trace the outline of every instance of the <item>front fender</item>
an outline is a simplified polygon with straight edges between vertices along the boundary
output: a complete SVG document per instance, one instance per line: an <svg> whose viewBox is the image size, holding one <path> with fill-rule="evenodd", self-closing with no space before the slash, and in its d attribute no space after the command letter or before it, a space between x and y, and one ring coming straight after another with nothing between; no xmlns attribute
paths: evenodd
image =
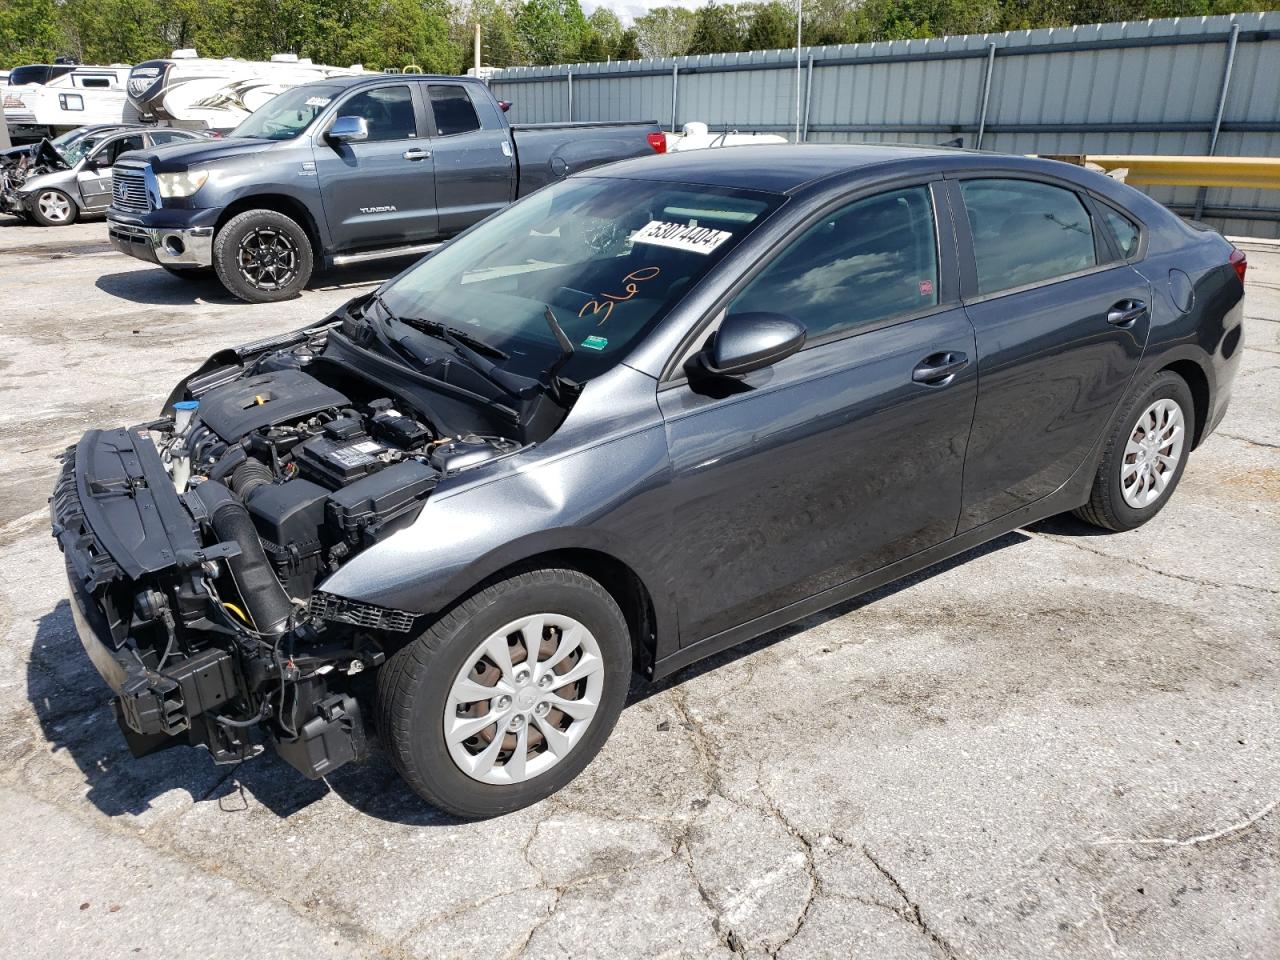
<svg viewBox="0 0 1280 960"><path fill-rule="evenodd" d="M445 608L497 571L551 550L582 549L604 553L634 570L649 592L660 620L675 615L668 572L669 524L663 504L669 473L665 436L658 425L567 454L520 465L491 481L471 484L451 495L448 480L427 501L416 522L356 556L319 587L325 592L378 605L428 614Z"/></svg>

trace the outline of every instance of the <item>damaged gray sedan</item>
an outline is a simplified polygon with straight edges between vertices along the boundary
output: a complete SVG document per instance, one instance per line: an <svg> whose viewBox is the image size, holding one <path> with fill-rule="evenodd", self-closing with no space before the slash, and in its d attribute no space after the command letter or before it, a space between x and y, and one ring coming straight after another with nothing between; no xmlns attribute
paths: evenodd
<svg viewBox="0 0 1280 960"><path fill-rule="evenodd" d="M750 147L630 161L562 181L518 202L310 329L218 353L177 386L156 421L87 433L68 453L52 501L53 528L66 559L77 628L88 654L112 690L116 720L136 755L180 744L203 746L217 763L237 763L270 747L307 777L322 777L365 754L367 709L397 771L425 799L461 816L492 816L540 800L572 780L602 747L623 707L633 669L652 679L1044 517L1070 510L1102 529L1130 530L1152 519L1173 494L1191 451L1222 419L1240 356L1245 257L1215 232L1191 227L1130 187L1074 167L1024 158L909 147Z"/></svg>

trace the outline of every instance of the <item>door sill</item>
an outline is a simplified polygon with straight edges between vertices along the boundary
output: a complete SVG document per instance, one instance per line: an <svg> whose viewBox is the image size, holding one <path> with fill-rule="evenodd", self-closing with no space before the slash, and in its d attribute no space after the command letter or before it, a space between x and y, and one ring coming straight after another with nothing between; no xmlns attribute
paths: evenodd
<svg viewBox="0 0 1280 960"><path fill-rule="evenodd" d="M417 244L335 255L329 258L331 266L343 266L368 261L429 253L443 245L443 241Z"/></svg>

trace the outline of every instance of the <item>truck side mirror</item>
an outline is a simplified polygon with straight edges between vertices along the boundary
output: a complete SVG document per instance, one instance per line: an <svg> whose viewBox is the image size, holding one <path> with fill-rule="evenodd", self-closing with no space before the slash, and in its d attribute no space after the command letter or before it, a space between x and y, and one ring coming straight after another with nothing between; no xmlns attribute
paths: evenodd
<svg viewBox="0 0 1280 960"><path fill-rule="evenodd" d="M334 121L326 136L331 141L346 143L365 141L368 137L368 126L365 118L354 116L339 116Z"/></svg>

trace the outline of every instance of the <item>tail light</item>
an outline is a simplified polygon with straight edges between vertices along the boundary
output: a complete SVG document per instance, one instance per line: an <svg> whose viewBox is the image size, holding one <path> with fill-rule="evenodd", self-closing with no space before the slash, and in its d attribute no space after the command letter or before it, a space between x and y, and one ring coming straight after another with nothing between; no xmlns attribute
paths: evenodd
<svg viewBox="0 0 1280 960"><path fill-rule="evenodd" d="M666 135L661 132L647 134L647 139L648 143L655 153L660 154L666 153L667 147Z"/></svg>
<svg viewBox="0 0 1280 960"><path fill-rule="evenodd" d="M1242 284L1244 283L1248 264L1246 255L1241 249L1234 249L1229 257L1229 263L1234 269Z"/></svg>

